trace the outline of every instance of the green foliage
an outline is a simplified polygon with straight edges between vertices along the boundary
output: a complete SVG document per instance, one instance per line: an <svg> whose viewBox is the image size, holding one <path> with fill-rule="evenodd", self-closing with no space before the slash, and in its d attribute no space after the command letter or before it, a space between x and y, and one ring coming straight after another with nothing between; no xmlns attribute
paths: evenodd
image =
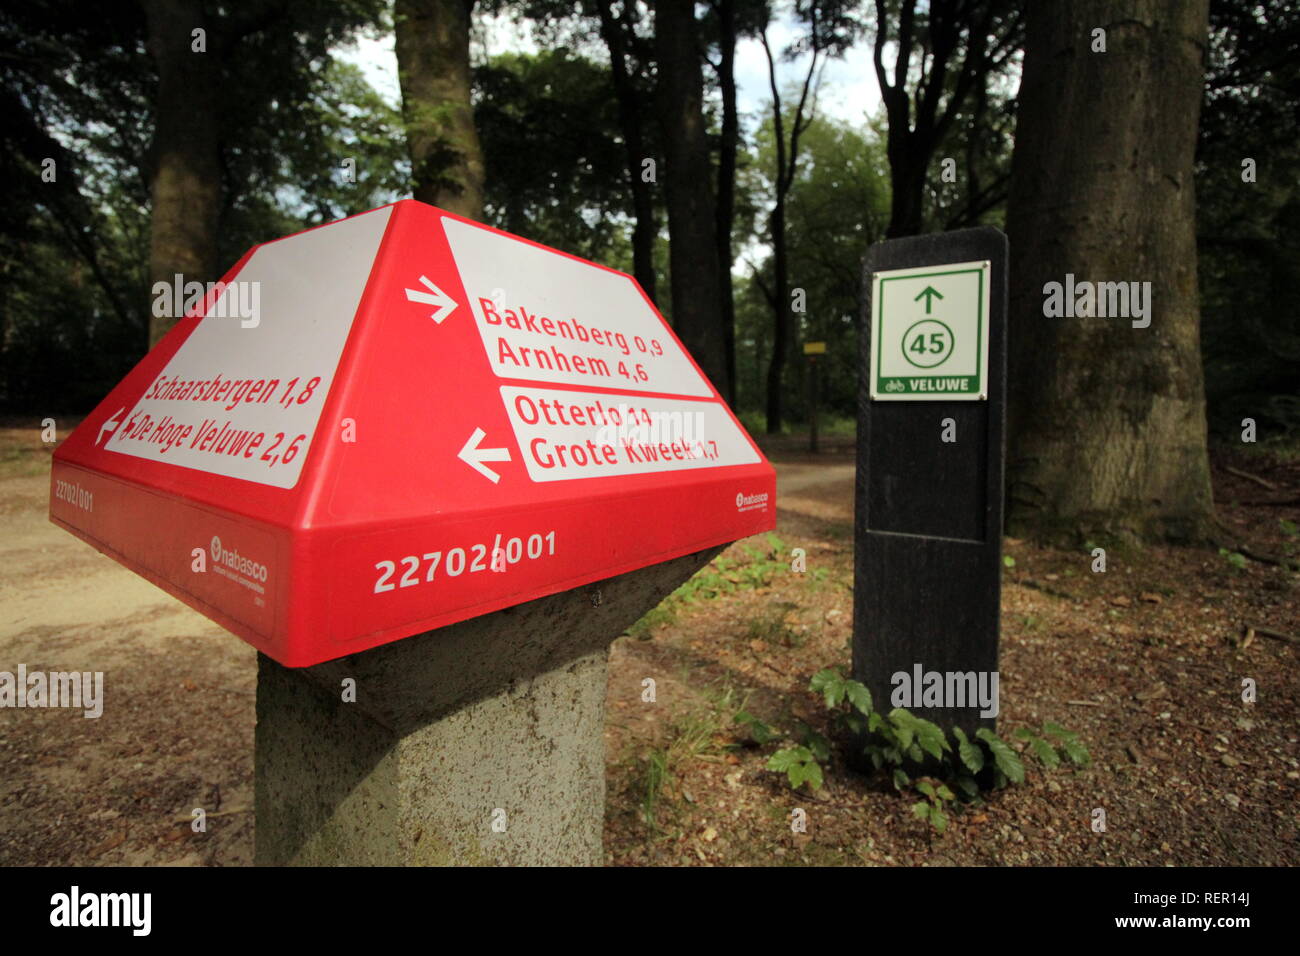
<svg viewBox="0 0 1300 956"><path fill-rule="evenodd" d="M1013 783L1023 783L1025 771L1023 764L1014 750L991 731L986 728L979 728L976 732L976 737L987 745L994 759L997 774Z"/></svg>
<svg viewBox="0 0 1300 956"><path fill-rule="evenodd" d="M800 721L798 725L802 741L811 753L816 761L824 763L830 761L832 746L830 740L808 725Z"/></svg>
<svg viewBox="0 0 1300 956"><path fill-rule="evenodd" d="M877 131L819 116L813 119L800 138L801 157L786 211L790 275L807 296L807 312L796 315L796 336L785 371L783 388L787 421L807 421L808 365L801 353L802 341L827 341L827 353L817 359L823 434L852 433L856 423L857 325L862 250L883 237L889 214L889 187L883 140ZM737 389L742 421L753 435L766 431L765 406L773 337L773 308L763 289L772 290L774 264L769 255L760 261L745 259L748 275L735 285ZM737 183L739 204L750 209L738 216L734 248L770 250L770 222L754 210L770 211L774 190L775 144L769 107L751 149L745 151Z"/></svg>
<svg viewBox="0 0 1300 956"><path fill-rule="evenodd" d="M876 770L886 770L896 791L913 791L923 798L912 805L912 813L942 834L949 825L948 810L980 800L987 791L1025 782L1026 766L1015 749L990 729L978 728L973 741L960 726L951 728L952 742L941 727L900 707L883 715L874 709L868 688L834 668L826 668L813 675L808 690L820 697L830 712L834 725L858 739L865 730L872 735L862 751ZM815 789L823 784L822 767L832 759L831 741L806 724L799 723L801 742L775 751L766 765L770 771L785 773L793 789L807 782ZM1014 733L1045 770L1056 770L1067 760L1076 767L1088 767L1091 758L1076 733L1056 723L1046 721L1037 733L1021 728ZM737 723L762 726L766 743L778 734L744 711L734 717Z"/></svg>
<svg viewBox="0 0 1300 956"><path fill-rule="evenodd" d="M666 752L657 748L646 757L644 769L644 787L641 806L643 820L653 832L658 832L659 824L657 811L664 783L668 775L668 758Z"/></svg>
<svg viewBox="0 0 1300 956"><path fill-rule="evenodd" d="M1024 727L1016 730L1015 737L1026 742L1028 749L1046 769L1057 769L1065 758L1077 766L1083 767L1090 765L1090 755L1086 748L1079 742L1077 734L1053 722L1045 722L1037 735Z"/></svg>
<svg viewBox="0 0 1300 956"><path fill-rule="evenodd" d="M157 157L158 74L146 42L146 21L140 4L106 4L92 10L69 0L44 0L39 4L5 4L0 12L0 31L15 49L0 60L0 97L8 106L0 135L0 174L8 189L0 216L0 259L11 264L0 273L0 407L16 411L75 412L92 408L137 362L146 349L151 296L147 275L150 243L150 179ZM209 52L219 75L216 108L203 118L213 124L219 142L223 205L217 239L218 274L188 277L214 281L252 245L393 200L405 189L405 140L394 110L375 93L356 68L338 62L333 53L365 25L383 25L385 5L375 0L206 5ZM43 157L56 159L57 179L53 184L41 180ZM356 182L345 183L342 160L355 160Z"/></svg>
<svg viewBox="0 0 1300 956"><path fill-rule="evenodd" d="M689 605L713 600L740 590L751 590L767 586L777 573L789 570L788 547L780 537L769 532L762 540L767 547L756 547L747 542L740 545L741 560L722 554L687 581L630 627L627 632L631 637L646 638L656 627L675 621L678 610Z"/></svg>
<svg viewBox="0 0 1300 956"><path fill-rule="evenodd" d="M846 699L859 711L864 714L869 714L872 709L871 695L865 686L854 680L845 679L837 669L827 668L814 675L809 686L813 692L823 694L827 708L836 708Z"/></svg>
<svg viewBox="0 0 1300 956"><path fill-rule="evenodd" d="M786 773L791 789L797 789L807 782L812 790L819 789L823 783L823 776L821 768L810 749L804 746L796 746L779 750L772 754L766 765L767 770Z"/></svg>
<svg viewBox="0 0 1300 956"><path fill-rule="evenodd" d="M1241 553L1230 551L1228 549L1220 547L1218 550L1219 555L1223 557L1227 564L1236 572L1241 572L1245 570L1247 566L1247 560Z"/></svg>
<svg viewBox="0 0 1300 956"><path fill-rule="evenodd" d="M1077 733L1069 730L1058 724L1050 721L1043 723L1041 731L1043 736L1059 741L1057 746L1061 749L1071 762L1080 767L1090 766L1091 760L1090 753L1080 741Z"/></svg>
<svg viewBox="0 0 1300 956"><path fill-rule="evenodd" d="M1300 434L1300 384L1294 371L1300 361L1300 311L1286 306L1300 282L1300 139L1294 134L1300 110L1300 59L1295 53L1300 32L1300 7L1291 0L1261 0L1251 3L1211 2L1205 100L1200 115L1195 173L1202 353L1210 431L1239 449L1242 417L1257 420L1261 445L1275 436ZM1255 182L1243 181L1245 158L1255 162Z"/></svg>
<svg viewBox="0 0 1300 956"><path fill-rule="evenodd" d="M983 769L985 764L983 750L978 746L970 741L961 727L953 727L953 733L958 742L958 750L961 763L971 774L979 774Z"/></svg>
<svg viewBox="0 0 1300 956"><path fill-rule="evenodd" d="M914 787L925 799L912 804L912 813L919 819L930 824L940 835L946 831L948 818L943 808L945 804L955 802L957 798L950 788L934 778L921 778L915 782Z"/></svg>
<svg viewBox="0 0 1300 956"><path fill-rule="evenodd" d="M608 66L561 46L533 54L511 53L496 56L475 71L475 119L485 160L485 217L494 226L616 268L631 271L630 238L633 216L618 108Z"/></svg>
<svg viewBox="0 0 1300 956"><path fill-rule="evenodd" d="M734 715L733 722L745 728L753 743L762 746L776 739L778 732L757 717L742 709Z"/></svg>

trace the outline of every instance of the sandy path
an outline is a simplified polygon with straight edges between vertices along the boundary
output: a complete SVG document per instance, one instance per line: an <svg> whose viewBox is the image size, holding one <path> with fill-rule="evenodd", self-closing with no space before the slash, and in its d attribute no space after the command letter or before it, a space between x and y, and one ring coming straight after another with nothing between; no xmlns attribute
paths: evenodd
<svg viewBox="0 0 1300 956"><path fill-rule="evenodd" d="M256 652L212 622L48 521L48 469L37 459L26 459L15 476L0 478L0 668L104 673L104 713L95 720L71 710L0 709L0 864L248 864L252 855L252 758ZM852 464L789 464L778 471L778 495L784 508L842 522L851 520ZM207 834L194 834L186 822L195 806L210 813Z"/></svg>
<svg viewBox="0 0 1300 956"><path fill-rule="evenodd" d="M71 709L2 709L0 718L0 864L248 863L251 851L251 777L255 652L214 624L50 522L46 516L48 479L38 474L0 479L0 670L103 672L103 715L95 720ZM213 814L206 834L196 834L174 818L188 818L194 806Z"/></svg>

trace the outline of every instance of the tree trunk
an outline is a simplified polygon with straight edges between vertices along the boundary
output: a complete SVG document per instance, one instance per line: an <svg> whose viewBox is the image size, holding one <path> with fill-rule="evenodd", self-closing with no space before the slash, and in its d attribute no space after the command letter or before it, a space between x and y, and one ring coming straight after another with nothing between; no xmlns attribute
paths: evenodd
<svg viewBox="0 0 1300 956"><path fill-rule="evenodd" d="M887 151L890 167L891 195L891 208L889 224L886 231L886 238L896 238L920 234L923 229L923 198L927 172L933 157L933 148L921 145L916 136L904 128L895 146L895 120L892 113L889 117L889 130ZM908 122L905 113L901 120L904 125Z"/></svg>
<svg viewBox="0 0 1300 956"><path fill-rule="evenodd" d="M1009 471L1008 532L1044 540L1069 541L1109 534L1125 538L1201 540L1212 527L1213 511L1207 456L1204 387L1200 354L1193 182L1193 165L1207 36L1207 0L1079 0L1073 3L1030 5L1008 221L1011 242ZM1130 318L1048 317L1046 283L1067 283L1067 273L1079 281L1149 282L1148 328L1134 327ZM1092 30L1105 28L1107 52L1091 52Z"/></svg>
<svg viewBox="0 0 1300 956"><path fill-rule="evenodd" d="M711 164L703 108L703 83L694 6L692 0L660 0L656 5L655 43L658 62L658 92L665 153L665 183L669 222L672 318L676 332L704 372L723 396L732 394L725 354L725 339L719 312L721 278L717 250Z"/></svg>
<svg viewBox="0 0 1300 956"><path fill-rule="evenodd" d="M413 194L416 199L472 219L482 218L484 162L472 111L469 51L469 27L473 0L396 0L394 10L396 51L403 102L403 115L412 163Z"/></svg>
<svg viewBox="0 0 1300 956"><path fill-rule="evenodd" d="M222 201L222 176L218 103L220 51L212 47L215 38L207 27L200 0L142 0L148 31L148 47L158 69L159 82L156 103L156 122L149 167L151 200L149 285L162 281L170 286L176 273L183 276L183 282L207 282L218 278L217 239ZM181 316L150 317L149 344L152 348L175 324ZM193 31L203 29L206 52L195 52Z"/></svg>
<svg viewBox="0 0 1300 956"><path fill-rule="evenodd" d="M654 184L643 179L642 162L650 156L645 146L643 98L628 71L626 28L614 14L612 0L596 0L595 5L601 32L610 56L612 80L619 109L620 124L624 141L635 220L632 238L634 277L652 303L656 301L656 275L654 263L654 248L658 233L652 191Z"/></svg>
<svg viewBox="0 0 1300 956"><path fill-rule="evenodd" d="M783 380L792 334L793 318L791 312L786 234L785 192L778 188L775 206L770 218L770 231L773 248L774 280L772 304L775 319L772 351L767 380L766 430L768 434L779 434L784 424Z"/></svg>
<svg viewBox="0 0 1300 956"><path fill-rule="evenodd" d="M805 119L811 87L817 74L819 53L815 45L797 105L791 118L788 144L781 96L776 73L776 61L764 28L761 39L767 61L776 157L774 206L769 221L774 267L774 286L768 299L774 314L773 350L768 372L766 429L768 434L778 434L784 425L783 379L789 348L795 335L788 272L788 238L786 232L787 199L796 179L800 152L800 138L811 119Z"/></svg>
<svg viewBox="0 0 1300 956"><path fill-rule="evenodd" d="M919 234L924 228L924 198L928 167L973 91L986 89L991 71L1000 71L1019 43L1023 0L981 0L969 3L920 4L918 0L905 0L898 5L895 30L888 29L894 15L887 0L875 0L876 34L873 46L873 62L888 120L887 153L891 176L891 215L886 235L890 238ZM892 34L897 52L892 71L885 66L884 53ZM910 69L914 56L923 71L919 79L913 78Z"/></svg>
<svg viewBox="0 0 1300 956"><path fill-rule="evenodd" d="M723 107L719 145L716 229L720 277L720 320L723 326L725 354L730 390L723 395L734 408L736 401L736 371L734 294L731 272L733 257L732 235L735 210L735 182L739 133L736 80L734 71L737 36L735 9L735 0L718 0L716 7L719 23L719 56L718 77Z"/></svg>

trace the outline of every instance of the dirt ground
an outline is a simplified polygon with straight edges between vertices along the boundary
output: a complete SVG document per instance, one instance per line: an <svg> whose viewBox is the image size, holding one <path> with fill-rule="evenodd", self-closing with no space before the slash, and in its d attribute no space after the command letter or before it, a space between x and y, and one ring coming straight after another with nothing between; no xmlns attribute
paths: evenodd
<svg viewBox="0 0 1300 956"><path fill-rule="evenodd" d="M820 790L796 792L764 763L779 743L756 747L733 718L741 709L788 733L801 721L831 737L826 709L806 685L825 666L848 666L851 631L853 459L843 441L814 459L787 446L771 450L778 469L778 542L757 538L731 547L709 571L715 584L674 599L613 646L608 693L606 855L611 865L1294 864L1300 861L1297 645L1264 633L1300 634L1300 586L1295 572L1268 561L1297 546L1278 520L1300 521L1300 459L1217 453L1214 477L1220 517L1250 555L1231 559L1209 549L1110 550L1106 574L1091 573L1091 556L1008 541L1003 600L1000 733L1055 720L1078 732L1094 758L1087 770L1030 771L1027 782L957 814L942 836L911 815L910 802L882 780L851 774L837 749ZM252 777L255 655L251 648L47 521L49 448L34 427L0 427L0 669L104 671L108 706L96 721L69 710L0 710L0 864L248 865L253 857ZM192 806L208 808L208 833L195 835L188 824ZM789 823L794 807L807 811L807 833L793 833ZM791 548L807 552L807 572L789 570ZM1243 677L1256 681L1258 702L1241 701ZM643 678L656 679L656 701L643 701ZM1106 832L1092 830L1095 808L1106 810Z"/></svg>

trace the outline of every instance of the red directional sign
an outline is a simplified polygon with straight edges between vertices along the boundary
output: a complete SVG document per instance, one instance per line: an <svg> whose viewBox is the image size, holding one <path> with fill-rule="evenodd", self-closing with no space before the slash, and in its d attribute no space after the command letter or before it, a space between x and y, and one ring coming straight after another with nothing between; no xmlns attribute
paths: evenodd
<svg viewBox="0 0 1300 956"><path fill-rule="evenodd" d="M254 248L109 395L54 454L50 518L288 666L310 665L771 529L775 522L774 471L633 279L617 272L409 200Z"/></svg>

